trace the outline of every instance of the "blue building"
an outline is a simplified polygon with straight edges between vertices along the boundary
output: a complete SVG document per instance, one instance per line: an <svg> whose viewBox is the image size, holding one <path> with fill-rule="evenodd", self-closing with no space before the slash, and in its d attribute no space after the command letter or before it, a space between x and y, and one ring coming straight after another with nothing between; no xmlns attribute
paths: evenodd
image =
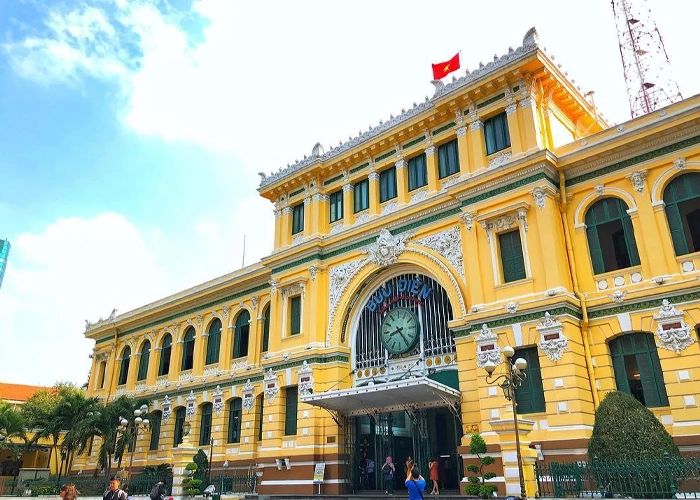
<svg viewBox="0 0 700 500"><path fill-rule="evenodd" d="M5 240L0 240L0 288L1 288L7 264L7 260L9 255L10 245L9 241Z"/></svg>

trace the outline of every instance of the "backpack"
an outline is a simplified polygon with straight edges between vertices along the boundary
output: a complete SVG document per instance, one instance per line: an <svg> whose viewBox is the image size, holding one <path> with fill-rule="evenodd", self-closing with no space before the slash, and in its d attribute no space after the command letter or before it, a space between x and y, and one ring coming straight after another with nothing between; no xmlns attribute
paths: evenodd
<svg viewBox="0 0 700 500"><path fill-rule="evenodd" d="M160 500L161 496L160 491L160 485L156 484L153 488L150 493L150 498L153 500Z"/></svg>

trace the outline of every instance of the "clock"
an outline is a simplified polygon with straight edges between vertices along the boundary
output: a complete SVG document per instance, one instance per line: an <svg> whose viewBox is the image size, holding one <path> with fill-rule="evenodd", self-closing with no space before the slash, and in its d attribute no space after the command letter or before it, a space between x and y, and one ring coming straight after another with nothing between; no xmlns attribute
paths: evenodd
<svg viewBox="0 0 700 500"><path fill-rule="evenodd" d="M381 324L380 331L381 338L385 349L392 354L402 354L410 351L415 347L419 339L420 331L420 327L418 319L414 312L406 308L401 307L397 307L390 310L384 318Z"/></svg>

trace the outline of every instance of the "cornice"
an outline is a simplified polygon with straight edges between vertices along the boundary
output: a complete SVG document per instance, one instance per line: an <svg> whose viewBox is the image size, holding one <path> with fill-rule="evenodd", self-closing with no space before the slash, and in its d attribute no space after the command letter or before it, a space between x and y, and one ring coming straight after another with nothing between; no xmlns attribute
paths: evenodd
<svg viewBox="0 0 700 500"><path fill-rule="evenodd" d="M271 174L259 173L261 179L259 187L259 191L312 165L319 164L334 160L350 150L361 147L390 130L404 125L411 120L435 108L435 103L447 98L471 85L475 84L493 75L507 66L519 61L524 60L538 53L538 38L536 30L532 28L525 35L522 46L515 49L510 48L507 53L486 64L482 63L478 69L472 72L466 70L464 75L458 78L454 77L452 82L447 84L438 81L434 82L435 92L432 98L425 97L425 101L420 104L414 103L412 108L403 111L397 116L392 115L387 122L380 121L378 126L361 133L357 136L339 144L326 152L318 142L314 147L311 155L286 166Z"/></svg>

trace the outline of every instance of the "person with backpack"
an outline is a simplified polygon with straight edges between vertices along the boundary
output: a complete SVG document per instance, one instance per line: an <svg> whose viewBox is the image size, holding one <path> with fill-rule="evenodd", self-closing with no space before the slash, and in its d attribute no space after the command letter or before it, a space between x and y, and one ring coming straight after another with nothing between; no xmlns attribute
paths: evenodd
<svg viewBox="0 0 700 500"><path fill-rule="evenodd" d="M395 466L392 460L392 456L387 456L381 470L383 481L383 486L385 490L385 495L393 495L394 485Z"/></svg>
<svg viewBox="0 0 700 500"><path fill-rule="evenodd" d="M164 481L160 480L162 481L158 481L151 491L150 496L151 500L163 500L165 496L166 492L165 488Z"/></svg>
<svg viewBox="0 0 700 500"><path fill-rule="evenodd" d="M423 492L426 486L426 482L420 473L418 468L414 466L408 474L405 483L407 489L409 494L409 500L423 500Z"/></svg>
<svg viewBox="0 0 700 500"><path fill-rule="evenodd" d="M128 500L127 493L120 488L120 479L118 476L114 476L110 478L109 487L103 495L103 500Z"/></svg>

